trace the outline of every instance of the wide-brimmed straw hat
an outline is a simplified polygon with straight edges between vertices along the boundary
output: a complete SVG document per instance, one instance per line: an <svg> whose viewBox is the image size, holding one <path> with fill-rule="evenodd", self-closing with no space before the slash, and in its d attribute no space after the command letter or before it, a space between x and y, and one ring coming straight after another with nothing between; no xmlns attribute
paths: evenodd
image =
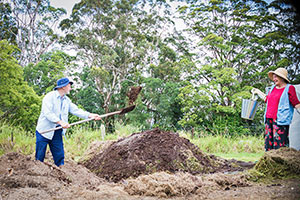
<svg viewBox="0 0 300 200"><path fill-rule="evenodd" d="M287 77L288 73L286 69L284 68L279 68L274 71L272 71L268 72L268 76L273 82L273 74L275 74L280 77L284 79L288 82L290 82Z"/></svg>
<svg viewBox="0 0 300 200"><path fill-rule="evenodd" d="M61 88L69 84L71 84L72 86L73 82L71 81L69 81L69 79L65 77L63 78L62 78L57 81L57 86L53 89L56 90L59 88Z"/></svg>

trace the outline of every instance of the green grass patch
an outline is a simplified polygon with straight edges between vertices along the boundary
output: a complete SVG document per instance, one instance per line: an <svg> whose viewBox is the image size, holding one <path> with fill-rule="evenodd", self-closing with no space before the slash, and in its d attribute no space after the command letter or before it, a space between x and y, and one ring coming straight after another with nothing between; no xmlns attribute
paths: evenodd
<svg viewBox="0 0 300 200"><path fill-rule="evenodd" d="M34 153L35 149L35 138L33 137L33 133L30 133L25 131L21 128L12 126L2 121L1 123L0 121L0 155L2 155L9 152L18 152L27 155Z"/></svg>
<svg viewBox="0 0 300 200"><path fill-rule="evenodd" d="M101 140L101 134L100 130L96 131L92 131L87 129L75 129L72 134L66 134L66 136L64 138L64 146L65 152L68 157L70 157L76 161L82 156L87 149L90 143L91 143L96 140Z"/></svg>
<svg viewBox="0 0 300 200"><path fill-rule="evenodd" d="M190 140L194 144L198 146L201 150L207 153L212 154L227 159L232 159L249 162L247 161L255 162L259 160L263 156L264 152L264 138L257 136L242 135L238 136L218 135L206 135L199 137L191 138L191 134L184 132L179 132L180 136L184 137Z"/></svg>
<svg viewBox="0 0 300 200"><path fill-rule="evenodd" d="M241 152L239 153L212 153L215 155L219 157L221 157L228 160L233 159L248 162L257 162L264 154L263 152L259 153L253 153Z"/></svg>
<svg viewBox="0 0 300 200"><path fill-rule="evenodd" d="M263 153L264 151L264 140L262 137L252 136L247 136L243 135L239 136L217 135L207 135L200 137L195 138L191 138L190 135L183 132L180 132L180 136L184 137L188 139L193 143L199 147L202 151L209 153L223 153L227 154L234 153Z"/></svg>

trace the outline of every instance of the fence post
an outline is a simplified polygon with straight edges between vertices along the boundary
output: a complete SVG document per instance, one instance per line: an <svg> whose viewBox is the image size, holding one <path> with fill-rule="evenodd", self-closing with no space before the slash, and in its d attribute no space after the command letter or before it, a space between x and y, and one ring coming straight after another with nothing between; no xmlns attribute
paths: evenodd
<svg viewBox="0 0 300 200"><path fill-rule="evenodd" d="M100 127L101 135L103 141L104 141L105 135L105 127L103 123L102 123Z"/></svg>

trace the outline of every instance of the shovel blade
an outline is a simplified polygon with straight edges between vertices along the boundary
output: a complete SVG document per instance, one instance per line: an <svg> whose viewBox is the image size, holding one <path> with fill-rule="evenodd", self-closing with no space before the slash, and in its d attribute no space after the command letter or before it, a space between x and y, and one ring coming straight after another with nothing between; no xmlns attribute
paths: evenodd
<svg viewBox="0 0 300 200"><path fill-rule="evenodd" d="M122 109L120 113L120 114L124 114L129 112L133 110L135 107L135 105L133 105Z"/></svg>

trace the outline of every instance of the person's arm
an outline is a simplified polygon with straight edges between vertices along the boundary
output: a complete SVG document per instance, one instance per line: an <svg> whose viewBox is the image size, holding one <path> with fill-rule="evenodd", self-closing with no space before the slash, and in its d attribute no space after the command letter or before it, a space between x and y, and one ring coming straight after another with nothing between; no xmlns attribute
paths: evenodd
<svg viewBox="0 0 300 200"><path fill-rule="evenodd" d="M297 104L295 107L296 111L300 114L300 104Z"/></svg>
<svg viewBox="0 0 300 200"><path fill-rule="evenodd" d="M99 120L101 119L99 115L94 113L90 113L79 108L75 104L71 102L70 105L70 113L71 113L81 118L85 119L89 118L93 118L95 120Z"/></svg>
<svg viewBox="0 0 300 200"><path fill-rule="evenodd" d="M267 95L260 90L256 88L253 88L251 91L252 94L256 94L262 99L265 101L267 96Z"/></svg>
<svg viewBox="0 0 300 200"><path fill-rule="evenodd" d="M300 115L300 103L296 105L295 108Z"/></svg>
<svg viewBox="0 0 300 200"><path fill-rule="evenodd" d="M292 84L289 88L288 95L289 93L289 99L291 103L300 115L300 102L297 96L295 87Z"/></svg>

